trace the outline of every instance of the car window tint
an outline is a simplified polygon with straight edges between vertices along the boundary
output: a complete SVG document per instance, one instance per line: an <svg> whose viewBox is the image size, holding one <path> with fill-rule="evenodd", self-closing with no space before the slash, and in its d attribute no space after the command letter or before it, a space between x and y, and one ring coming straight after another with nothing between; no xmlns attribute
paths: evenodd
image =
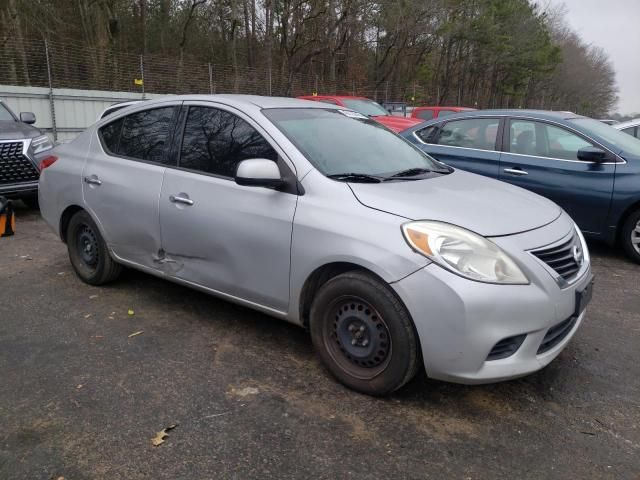
<svg viewBox="0 0 640 480"><path fill-rule="evenodd" d="M630 135L633 136L635 135L635 127L630 127L628 128L622 129L621 131Z"/></svg>
<svg viewBox="0 0 640 480"><path fill-rule="evenodd" d="M499 119L487 118L481 118L477 119L472 119L456 120L447 122L441 130L437 143L441 145L462 147L486 150L495 150L496 139L499 123Z"/></svg>
<svg viewBox="0 0 640 480"><path fill-rule="evenodd" d="M451 115L457 113L459 113L453 110L451 110L444 109L439 111L438 117L443 117Z"/></svg>
<svg viewBox="0 0 640 480"><path fill-rule="evenodd" d="M5 106L0 103L0 121L15 121L15 120L13 116Z"/></svg>
<svg viewBox="0 0 640 480"><path fill-rule="evenodd" d="M118 151L118 144L120 140L120 136L124 119L122 118L108 124L100 129L100 135L102 139L103 144L106 150L110 153L114 153Z"/></svg>
<svg viewBox="0 0 640 480"><path fill-rule="evenodd" d="M434 115L432 110L420 110L416 113L416 117L421 119L428 120L433 119Z"/></svg>
<svg viewBox="0 0 640 480"><path fill-rule="evenodd" d="M165 107L141 111L130 115L125 118L117 153L127 157L159 163L166 163L168 156L166 152L168 147L175 107Z"/></svg>
<svg viewBox="0 0 640 480"><path fill-rule="evenodd" d="M263 158L277 161L278 155L268 142L251 126L245 121L237 116L226 111L208 107L190 107L185 127L179 165L184 168L229 177L234 177L238 163L242 160L256 158Z"/></svg>
<svg viewBox="0 0 640 480"><path fill-rule="evenodd" d="M527 121L512 120L510 123L510 139L509 152L527 155L539 155L537 147L537 142L535 122Z"/></svg>
<svg viewBox="0 0 640 480"><path fill-rule="evenodd" d="M514 153L569 160L578 160L578 151L583 148L593 146L593 144L574 133L564 128L541 122L517 120L510 121L510 151Z"/></svg>
<svg viewBox="0 0 640 480"><path fill-rule="evenodd" d="M546 146L548 146L548 153L546 156L563 159L572 160L578 160L578 151L583 148L593 146L593 144L579 136L565 129L547 124L543 124L546 135Z"/></svg>
<svg viewBox="0 0 640 480"><path fill-rule="evenodd" d="M428 143L434 143L433 140L433 136L436 130L436 126L430 126L416 131L415 133L423 142Z"/></svg>
<svg viewBox="0 0 640 480"><path fill-rule="evenodd" d="M320 99L319 101L323 103L333 104L334 105L338 105L338 104L335 100L327 99Z"/></svg>

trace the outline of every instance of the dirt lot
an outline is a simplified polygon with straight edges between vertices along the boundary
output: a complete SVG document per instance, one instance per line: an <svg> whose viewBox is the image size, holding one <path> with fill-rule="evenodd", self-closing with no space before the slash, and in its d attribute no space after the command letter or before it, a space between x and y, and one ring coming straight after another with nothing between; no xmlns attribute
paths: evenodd
<svg viewBox="0 0 640 480"><path fill-rule="evenodd" d="M131 270L110 287L94 288L81 283L70 270L65 247L33 212L21 210L16 237L0 239L0 479L108 479L393 478L587 478L640 479L640 268L606 247L592 244L597 288L584 325L567 349L547 369L523 379L495 385L469 387L430 381L423 374L391 398L374 399L351 392L331 379L314 356L309 338L303 330L252 311ZM160 447L150 444L157 431L177 423Z"/></svg>

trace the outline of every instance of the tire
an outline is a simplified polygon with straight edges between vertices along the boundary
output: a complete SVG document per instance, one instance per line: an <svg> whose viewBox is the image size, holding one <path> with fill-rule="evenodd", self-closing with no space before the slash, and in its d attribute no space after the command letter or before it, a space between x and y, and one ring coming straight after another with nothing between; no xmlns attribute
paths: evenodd
<svg viewBox="0 0 640 480"><path fill-rule="evenodd" d="M627 218L623 225L621 233L621 243L628 257L637 263L640 263L640 210L636 210Z"/></svg>
<svg viewBox="0 0 640 480"><path fill-rule="evenodd" d="M116 279L122 271L122 266L116 263L111 257L107 247L94 221L86 211L79 211L70 219L66 235L69 258L74 269L79 278L84 282L91 285L100 285L108 283Z"/></svg>
<svg viewBox="0 0 640 480"><path fill-rule="evenodd" d="M39 203L38 196L36 195L32 195L30 196L24 197L21 199L24 204L30 209L37 210L39 210Z"/></svg>
<svg viewBox="0 0 640 480"><path fill-rule="evenodd" d="M386 395L398 389L411 380L418 370L420 363L419 344L413 323L406 309L390 288L375 277L364 272L352 271L334 277L321 286L313 301L310 314L310 329L313 345L327 368L340 382L352 389L365 394L376 396Z"/></svg>

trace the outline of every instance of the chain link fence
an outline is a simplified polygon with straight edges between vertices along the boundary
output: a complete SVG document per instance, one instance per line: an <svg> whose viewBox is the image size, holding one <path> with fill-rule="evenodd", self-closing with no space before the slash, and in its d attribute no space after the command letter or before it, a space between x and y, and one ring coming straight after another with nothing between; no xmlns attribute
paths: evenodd
<svg viewBox="0 0 640 480"><path fill-rule="evenodd" d="M424 98L421 87L415 84L401 85L385 82L377 86L366 80L351 78L343 78L332 81L322 76L297 73L292 75L279 73L275 69L238 67L202 62L187 56L181 58L155 54L139 55L49 41L8 38L0 47L0 84L21 86L126 92L137 92L144 98L145 92L164 94L198 94L233 93L280 96L308 95L313 93L328 94L358 95L376 99L381 102L406 100L415 95L417 89Z"/></svg>

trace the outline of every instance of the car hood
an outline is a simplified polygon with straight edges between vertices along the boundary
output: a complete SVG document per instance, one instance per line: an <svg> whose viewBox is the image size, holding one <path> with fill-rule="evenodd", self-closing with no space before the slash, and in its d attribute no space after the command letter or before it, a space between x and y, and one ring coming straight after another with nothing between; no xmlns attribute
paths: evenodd
<svg viewBox="0 0 640 480"><path fill-rule="evenodd" d="M386 116L382 115L380 116L373 116L372 118L382 124L396 132L400 132L407 129L415 126L423 122L422 120L412 118L393 116Z"/></svg>
<svg viewBox="0 0 640 480"><path fill-rule="evenodd" d="M29 138L35 137L41 134L40 130L24 123L13 121L0 121L0 140L9 140Z"/></svg>
<svg viewBox="0 0 640 480"><path fill-rule="evenodd" d="M500 236L514 234L538 228L554 221L563 212L556 204L538 195L514 186L471 173L457 170L449 174L416 181L403 181L368 184L364 183L348 183L359 202L368 207L414 220L433 220L445 222L460 226L484 236Z"/></svg>

